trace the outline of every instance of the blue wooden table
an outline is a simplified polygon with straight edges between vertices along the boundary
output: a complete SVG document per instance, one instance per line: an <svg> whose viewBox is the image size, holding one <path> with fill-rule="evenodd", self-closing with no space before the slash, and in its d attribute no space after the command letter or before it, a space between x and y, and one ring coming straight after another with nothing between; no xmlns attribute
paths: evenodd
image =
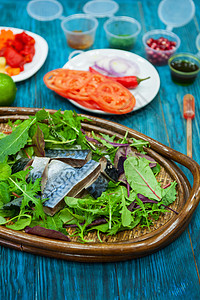
<svg viewBox="0 0 200 300"><path fill-rule="evenodd" d="M143 258L125 262L111 263L98 263L94 264L70 262L27 254L0 246L0 299L18 299L23 300L42 299L118 299L122 300L135 299L146 299L150 300L163 299L199 299L200 291L200 207L198 207L188 227L182 235L170 245L154 254ZM159 93L152 102L142 109L125 116L103 116L103 117L125 125L145 134L174 149L186 154L186 122L183 118L182 110L183 96L188 93L193 94L196 100L196 114L193 124L193 159L200 163L199 149L200 141L200 76L193 85L183 87L172 82L168 66L157 67L161 81ZM45 86L43 82L43 75L53 69L62 67L67 61L69 54L73 51L67 45L60 24L60 19L49 22L41 22L33 19L26 13L27 0L0 0L0 25L21 28L38 34L45 38L49 46L49 52L46 62L38 72L30 78L17 84L17 96L12 106L25 107L43 107L63 110L67 109L74 110L80 113L84 112L50 91ZM142 24L142 29L135 47L132 52L145 57L144 49L142 43L142 35L147 31L158 28L165 29L165 25L159 20L157 12L159 0L117 0L120 9L115 15L124 15L136 18ZM195 40L200 28L200 2L195 0L196 10L195 16L189 24L173 30L181 39L181 45L179 51L190 52L194 54L197 52ZM86 0L60 0L64 8L63 15L66 16L77 13L81 13ZM102 25L103 20L100 20L95 43L91 49L106 48L107 45ZM191 175L182 168L191 181Z"/></svg>

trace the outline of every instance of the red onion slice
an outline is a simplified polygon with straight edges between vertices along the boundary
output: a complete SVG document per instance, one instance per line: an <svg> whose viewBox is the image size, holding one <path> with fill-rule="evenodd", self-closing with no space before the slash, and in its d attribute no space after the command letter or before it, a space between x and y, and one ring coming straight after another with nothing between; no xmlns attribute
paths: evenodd
<svg viewBox="0 0 200 300"><path fill-rule="evenodd" d="M101 72L103 75L120 77L125 76L137 76L139 73L140 72L139 67L137 64L130 60L119 57L108 57L104 56L96 60L94 65L93 66L96 70Z"/></svg>

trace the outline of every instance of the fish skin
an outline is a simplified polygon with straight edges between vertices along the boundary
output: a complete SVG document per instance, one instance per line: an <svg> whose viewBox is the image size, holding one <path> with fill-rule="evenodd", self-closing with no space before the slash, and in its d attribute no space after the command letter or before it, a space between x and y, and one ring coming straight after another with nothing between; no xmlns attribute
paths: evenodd
<svg viewBox="0 0 200 300"><path fill-rule="evenodd" d="M52 149L48 149L46 150L45 151L45 156L50 158L59 160L69 164L70 165L74 167L82 167L87 161L91 160L92 152L89 150L88 149L84 150L77 149L73 150L62 150Z"/></svg>
<svg viewBox="0 0 200 300"><path fill-rule="evenodd" d="M20 209L20 205L21 207L23 197L19 197L21 198L17 198L5 204L0 208L3 209L11 209L15 208L16 210L16 208Z"/></svg>
<svg viewBox="0 0 200 300"><path fill-rule="evenodd" d="M26 167L30 166L33 160L30 160L32 159L22 157L22 158L19 159L13 164L12 169L12 174L14 174L15 173L23 170L27 168Z"/></svg>
<svg viewBox="0 0 200 300"><path fill-rule="evenodd" d="M49 162L50 159L45 157L34 157L33 163L32 164L32 168L30 172L30 176L31 176L33 182L37 179L42 177L44 171Z"/></svg>
<svg viewBox="0 0 200 300"><path fill-rule="evenodd" d="M48 170L48 178L42 197L44 199L48 198L44 204L44 210L48 215L53 215L60 209L64 206L64 202L63 198L66 196L74 197L82 190L90 184L100 171L101 167L99 163L93 160L88 161L83 167L79 168L75 168L63 162L56 160L52 160L49 165Z"/></svg>
<svg viewBox="0 0 200 300"><path fill-rule="evenodd" d="M101 196L102 193L107 189L109 180L105 178L101 173L96 180L97 181L95 181L88 187L86 189L89 193L91 195L96 199Z"/></svg>

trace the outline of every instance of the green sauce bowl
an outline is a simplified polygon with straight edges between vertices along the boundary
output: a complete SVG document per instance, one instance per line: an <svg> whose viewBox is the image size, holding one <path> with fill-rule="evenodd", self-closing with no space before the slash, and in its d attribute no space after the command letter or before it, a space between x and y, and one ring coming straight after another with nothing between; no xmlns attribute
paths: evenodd
<svg viewBox="0 0 200 300"><path fill-rule="evenodd" d="M104 31L105 29L107 39L111 48L126 50L132 50L135 44L137 37L141 30L141 26L139 22L136 20L130 17L122 16L118 16L120 17L112 17L105 22L104 25Z"/></svg>

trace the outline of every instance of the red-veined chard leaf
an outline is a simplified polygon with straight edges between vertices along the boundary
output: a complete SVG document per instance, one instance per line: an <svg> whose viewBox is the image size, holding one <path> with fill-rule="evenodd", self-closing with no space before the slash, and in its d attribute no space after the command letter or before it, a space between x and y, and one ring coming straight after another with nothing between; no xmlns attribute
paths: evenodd
<svg viewBox="0 0 200 300"><path fill-rule="evenodd" d="M150 167L149 166L149 161L144 158L130 157L128 157L126 161L124 163L124 167L125 173L127 180L131 187L136 193L140 193L149 198L152 199L159 201L161 200L161 189L160 185L157 181Z"/></svg>
<svg viewBox="0 0 200 300"><path fill-rule="evenodd" d="M44 135L42 131L38 125L35 133L33 137L32 136L32 141L34 145L34 151L36 155L36 156L43 157L45 156L45 146Z"/></svg>

